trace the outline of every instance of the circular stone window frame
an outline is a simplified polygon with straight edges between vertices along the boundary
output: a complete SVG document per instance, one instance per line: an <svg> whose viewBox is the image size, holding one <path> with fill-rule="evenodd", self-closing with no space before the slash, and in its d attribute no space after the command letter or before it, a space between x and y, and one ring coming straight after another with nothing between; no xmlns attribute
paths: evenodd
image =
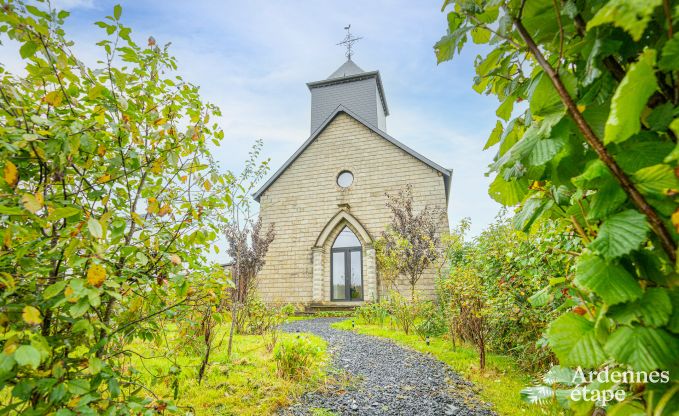
<svg viewBox="0 0 679 416"><path fill-rule="evenodd" d="M337 174L336 179L336 185L342 190L346 190L350 188L354 183L355 179L353 172L347 169L343 169ZM340 178L345 174L349 174L351 178L350 182L347 186L343 186L340 182Z"/></svg>

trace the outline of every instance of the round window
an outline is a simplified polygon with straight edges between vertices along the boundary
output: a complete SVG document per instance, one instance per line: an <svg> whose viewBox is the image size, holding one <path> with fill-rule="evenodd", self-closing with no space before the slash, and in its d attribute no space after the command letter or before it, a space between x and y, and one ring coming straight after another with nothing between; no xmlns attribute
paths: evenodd
<svg viewBox="0 0 679 416"><path fill-rule="evenodd" d="M344 188L348 188L353 182L354 177L352 173L348 171L341 171L337 178L337 183L340 187Z"/></svg>

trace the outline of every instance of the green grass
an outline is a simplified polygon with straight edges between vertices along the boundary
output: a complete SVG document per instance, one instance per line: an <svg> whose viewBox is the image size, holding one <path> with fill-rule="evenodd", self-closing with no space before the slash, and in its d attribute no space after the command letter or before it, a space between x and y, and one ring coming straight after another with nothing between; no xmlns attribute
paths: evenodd
<svg viewBox="0 0 679 416"><path fill-rule="evenodd" d="M519 369L514 360L510 357L494 354L487 354L485 371L480 371L478 364L478 353L471 347L458 345L454 351L450 341L440 337L431 337L429 346L419 337L413 333L406 335L403 331L396 329L390 329L388 324L383 326L364 324L355 319L356 326L352 329L352 320L346 320L331 325L336 329L352 330L358 333L392 339L397 343L411 348L421 352L430 354L448 365L459 374L475 384L478 394L483 400L492 404L495 411L501 415L513 416L518 415L537 416L562 414L560 410L555 408L545 408L527 404L521 400L519 392L523 388L532 384L532 377Z"/></svg>
<svg viewBox="0 0 679 416"><path fill-rule="evenodd" d="M183 368L179 378L179 395L175 403L183 410L192 410L195 415L273 415L277 409L292 404L303 392L317 388L324 383L327 357L325 351L327 343L320 338L309 334L290 334L280 333L279 342L285 339L300 336L308 337L315 346L322 348L323 352L319 358L313 365L311 375L299 381L289 380L278 375L275 362L272 357L272 353L267 351L265 337L256 335L235 335L233 343L233 353L230 361L227 356L227 341L226 336L218 347L213 349L210 360L210 365L201 384L197 383L197 374L201 357L194 353L186 352L186 348L177 348L177 354L172 357ZM137 359L132 359L132 365L139 371L145 374L149 382L157 375L167 374L172 362L166 358ZM158 378L151 388L160 399L171 400L174 393L169 378ZM146 356L154 356L155 346L149 343L136 343L132 348ZM218 340L226 331L220 330ZM176 343L182 344L179 338Z"/></svg>

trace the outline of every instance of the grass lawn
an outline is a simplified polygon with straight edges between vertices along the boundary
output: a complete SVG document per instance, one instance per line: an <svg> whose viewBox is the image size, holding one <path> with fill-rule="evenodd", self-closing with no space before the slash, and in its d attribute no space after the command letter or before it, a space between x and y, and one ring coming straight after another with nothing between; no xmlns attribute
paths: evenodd
<svg viewBox="0 0 679 416"><path fill-rule="evenodd" d="M285 339L300 336L309 338L314 345L323 351L314 363L310 376L298 381L288 380L278 375L273 353L267 352L264 336L255 335L238 335L234 337L232 359L227 359L227 336L219 346L213 349L208 369L201 385L196 380L201 357L196 353L186 352L186 348L178 348L172 359L182 366L182 372L179 376L179 387L178 396L175 402L182 410L191 411L196 415L271 415L279 408L291 404L305 391L317 388L324 383L327 357L326 352L326 342L320 338L309 334L292 334L280 333L279 342ZM154 358L142 360L136 356L131 363L137 370L145 374L151 388L160 399L171 400L174 394L171 380L167 378L158 378L153 383L154 375L166 375L172 363L168 358ZM148 357L154 355L155 347L150 343L136 343L133 347L138 352ZM228 323L218 330L218 341L228 328Z"/></svg>
<svg viewBox="0 0 679 416"><path fill-rule="evenodd" d="M482 373L478 366L478 353L471 347L458 345L454 351L450 341L439 337L431 337L429 346L415 334L406 335L403 331L396 329L390 329L387 323L383 326L364 324L356 320L355 328L352 329L351 320L346 320L332 325L335 329L352 330L358 333L388 338L400 344L424 353L429 353L447 364L459 374L475 384L482 399L493 404L493 408L498 414L507 416L524 415L559 415L564 414L560 409L534 406L526 404L521 400L519 392L523 388L532 384L532 377L519 369L510 357L493 354L487 354L486 368Z"/></svg>

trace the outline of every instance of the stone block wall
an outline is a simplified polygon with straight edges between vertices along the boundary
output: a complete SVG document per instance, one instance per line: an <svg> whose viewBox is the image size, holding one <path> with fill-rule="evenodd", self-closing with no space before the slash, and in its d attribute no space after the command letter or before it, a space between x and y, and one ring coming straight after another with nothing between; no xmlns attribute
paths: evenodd
<svg viewBox="0 0 679 416"><path fill-rule="evenodd" d="M386 193L396 193L407 184L412 184L415 209L419 210L427 205L442 211L440 232L448 232L447 207L443 175L375 133L345 113L339 113L317 137L260 197L260 214L265 227L271 223L275 224L276 238L270 247L265 264L259 276L259 293L266 302L310 303L314 297L313 269L321 269L328 282L327 288L323 287L320 296L329 302L330 254L326 247L314 249L318 253L314 259L313 250L320 233L338 212L345 209L360 222L372 239L378 238L390 221L392 215L386 206ZM368 290L377 291L376 286L369 288L365 278L369 274L367 256L375 256L369 242L363 246L363 264L364 290L368 301ZM423 276L417 287L427 296L432 296L434 291L434 269ZM348 189L339 188L335 180L342 170L350 170L355 179ZM409 287L402 278L398 285L404 294L409 293Z"/></svg>

